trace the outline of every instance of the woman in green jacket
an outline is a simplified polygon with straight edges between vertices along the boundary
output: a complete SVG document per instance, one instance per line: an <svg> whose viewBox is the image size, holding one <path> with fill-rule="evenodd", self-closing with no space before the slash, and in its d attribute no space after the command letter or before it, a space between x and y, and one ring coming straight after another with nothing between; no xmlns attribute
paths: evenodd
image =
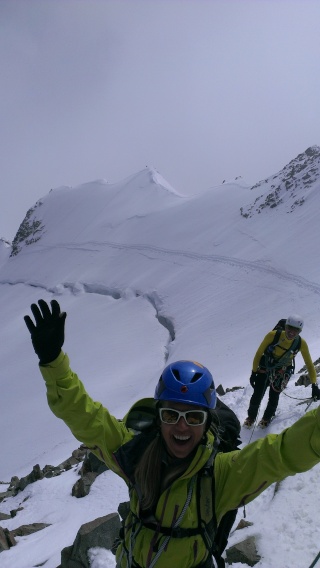
<svg viewBox="0 0 320 568"><path fill-rule="evenodd" d="M54 414L65 421L77 439L84 443L102 459L110 469L123 478L129 487L130 499L130 512L125 523L123 539L117 550L117 567L122 568L180 568L209 568L215 565L209 550L213 527L210 517L211 492L214 491L215 514L218 524L225 513L251 501L273 483L299 472L307 471L320 461L320 408L306 414L289 428L278 435L269 435L250 444L241 450L215 454L214 436L209 429L216 400L216 394L211 373L200 364L190 361L179 361L166 366L155 390L155 398L158 410L158 428L139 435L113 416L101 404L91 399L76 374L70 369L68 357L61 349L64 342L64 325L66 314L61 312L58 302L53 300L50 308L45 301L39 300L38 304L32 304L31 309L35 322L27 315L24 320L30 332L34 349L40 360L40 370L46 383L48 403ZM211 478L206 477L208 495L201 495L197 489L197 481L203 471L210 472ZM208 510L207 525L203 524L202 512L199 501L203 497ZM209 468L210 457L215 455L214 464Z"/></svg>

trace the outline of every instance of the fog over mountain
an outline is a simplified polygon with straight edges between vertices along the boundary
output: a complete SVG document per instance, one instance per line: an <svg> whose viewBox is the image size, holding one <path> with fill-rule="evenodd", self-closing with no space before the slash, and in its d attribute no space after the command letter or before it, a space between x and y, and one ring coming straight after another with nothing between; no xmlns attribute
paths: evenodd
<svg viewBox="0 0 320 568"><path fill-rule="evenodd" d="M251 186L240 177L223 183L193 197L181 195L154 169L148 167L113 185L101 179L75 187L58 187L29 207L12 243L0 239L0 294L2 340L0 344L0 424L2 435L2 458L0 464L0 481L9 482L11 477L27 475L34 465L59 464L79 445L64 424L52 415L47 406L44 386L23 317L36 300L56 298L67 313L65 349L89 393L121 418L136 399L153 395L156 382L166 362L185 358L199 361L211 369L217 386L243 388L224 397L243 422L252 390L248 381L255 352L263 337L279 319L293 313L301 314L305 322L303 333L314 361L320 357L320 269L318 264L320 192L320 147L312 146L294 158L279 171ZM116 510L119 502L127 499L124 483L109 471L101 475L86 498L77 501L69 493L78 473L75 467L58 478L38 481L13 498L0 500L0 513L5 513L23 504L23 508L16 517L0 522L0 526L12 529L31 522L48 522L51 526L38 533L18 539L18 544L0 555L0 568L31 568L39 564L49 568L58 568L61 548L71 545L81 523ZM319 506L314 488L319 487L320 471L318 466L311 471L283 481L277 494L272 487L248 506L247 515L255 525L245 533L258 535L261 557L258 567L307 568L319 551L320 533L316 522ZM298 401L311 395L310 389L295 386L296 375L280 398L279 411L268 431L278 433L304 413L305 409ZM91 567L114 566L113 559L101 561L97 557ZM299 354L296 359L297 376L304 364ZM244 445L250 441L250 435L246 430L242 437ZM267 434L256 429L251 439ZM234 533L229 543L245 538Z"/></svg>

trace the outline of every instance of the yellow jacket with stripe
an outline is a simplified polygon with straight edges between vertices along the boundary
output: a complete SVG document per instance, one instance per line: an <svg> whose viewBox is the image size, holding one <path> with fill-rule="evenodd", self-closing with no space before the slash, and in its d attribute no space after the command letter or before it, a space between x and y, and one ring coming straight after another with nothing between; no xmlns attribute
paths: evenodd
<svg viewBox="0 0 320 568"><path fill-rule="evenodd" d="M309 470L320 461L320 408L307 413L289 428L278 435L271 434L248 445L245 448L228 453L217 453L214 464L215 490L215 508L218 522L226 512L248 503L273 483L291 475ZM77 375L70 369L68 356L61 352L57 359L48 365L40 367L47 389L47 399L52 412L66 423L76 438L95 452L106 464L109 468L124 479L127 484L131 486L125 470L121 469L116 459L116 452L120 449L125 453L126 445L135 435L123 422L112 416L102 404L91 399ZM187 470L170 485L160 496L155 512L156 520L164 527L172 527L174 520L178 518L186 501L191 479L206 463L212 451L214 439L212 434L208 433L205 442L199 445L195 455ZM194 568L203 562L208 554L201 536L196 535L180 538L171 538L156 563L157 568ZM143 568L149 567L164 536L157 536L152 529L143 526L132 541L132 559ZM181 529L198 527L196 499L195 491L180 525ZM130 495L131 516L139 515L139 501L135 490L131 488ZM119 560L122 551L121 544L116 554L122 568L127 566L125 558ZM127 548L129 548L132 531L128 528L125 539Z"/></svg>
<svg viewBox="0 0 320 568"><path fill-rule="evenodd" d="M257 372L261 358L270 344L272 343L277 332L276 330L272 330L265 336L256 353L254 357L252 369L255 372ZM310 354L308 346L305 340L301 337L301 344L300 351L306 365L310 379L311 383L316 383L316 370L313 364ZM285 351L290 349L295 339L291 340L287 339L285 332L286 331L282 331L279 338L278 343L275 345L273 353L275 358L279 358L283 355ZM292 360L294 356L292 353L291 360Z"/></svg>

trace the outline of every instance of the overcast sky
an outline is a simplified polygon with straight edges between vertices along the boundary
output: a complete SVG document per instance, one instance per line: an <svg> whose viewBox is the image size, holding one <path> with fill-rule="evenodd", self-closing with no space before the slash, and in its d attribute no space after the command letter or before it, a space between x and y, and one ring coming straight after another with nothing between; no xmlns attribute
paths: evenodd
<svg viewBox="0 0 320 568"><path fill-rule="evenodd" d="M0 236L12 239L27 210L52 188L64 185L72 186L100 178L115 183L147 166L154 166L178 192L188 195L197 193L239 175L251 184L279 170L299 153L314 144L320 145L320 41L319 36L320 0L0 0L0 91L1 159Z"/></svg>

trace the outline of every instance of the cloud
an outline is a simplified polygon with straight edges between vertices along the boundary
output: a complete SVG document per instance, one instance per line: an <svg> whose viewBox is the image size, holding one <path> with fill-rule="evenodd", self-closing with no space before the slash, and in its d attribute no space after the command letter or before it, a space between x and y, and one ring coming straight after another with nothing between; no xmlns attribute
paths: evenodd
<svg viewBox="0 0 320 568"><path fill-rule="evenodd" d="M320 117L316 111L320 97L320 78L317 71L320 52L317 24L320 14L320 4L312 1L237 0L153 0L57 0L2 0L0 7L0 68L3 86L0 97L2 134L0 147L2 179L0 236L12 238L27 209L52 187L77 184L98 178L119 181L146 166L154 166L180 193L193 194L240 174L252 184L277 171L306 148L320 142Z"/></svg>

